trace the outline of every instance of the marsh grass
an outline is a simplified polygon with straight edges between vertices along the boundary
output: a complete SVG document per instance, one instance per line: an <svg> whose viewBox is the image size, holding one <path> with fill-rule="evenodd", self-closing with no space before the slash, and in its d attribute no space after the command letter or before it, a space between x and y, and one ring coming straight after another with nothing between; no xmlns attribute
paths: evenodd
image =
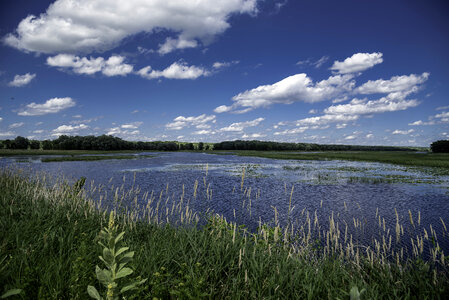
<svg viewBox="0 0 449 300"><path fill-rule="evenodd" d="M155 157L152 155L107 155L103 156L99 155L94 155L96 156L67 156L59 157L43 158L42 157L41 162L53 162L74 161L90 161L107 160L132 159L138 159Z"/></svg>
<svg viewBox="0 0 449 300"><path fill-rule="evenodd" d="M242 156L251 156L278 159L299 160L338 160L365 161L386 163L409 166L421 166L438 168L441 174L449 174L449 154L441 153L420 153L400 151L395 152L381 151L370 151L360 152L352 151L330 152L315 152L311 153L301 152L285 152L263 151L235 151L232 153Z"/></svg>
<svg viewBox="0 0 449 300"><path fill-rule="evenodd" d="M142 191L133 186L129 192L120 187L113 188L113 203L109 205L88 197L96 187L80 188L80 184L71 184L49 180L41 175L28 179L14 170L1 170L0 175L0 258L5 260L6 266L0 274L0 294L11 289L23 289L20 297L28 299L88 299L87 289L89 285L102 290L95 273L95 266L100 263L98 255L102 248L96 243L101 239L100 229L107 226L111 209L115 216L114 223L118 231L124 231L123 243L135 252L134 260L128 265L139 277L149 279L136 289L130 299L176 298L183 299L211 298L242 299L358 299L409 299L444 299L449 297L448 273L448 260L437 242L449 236L445 225L440 236L435 231L437 224L427 230L421 226L420 216L410 210L407 223L398 214L395 229L386 228L384 219L376 212L382 237L371 245L360 245L348 234L347 227L362 228L362 222L354 216L354 224L339 224L334 212L325 220L318 220L317 215L303 210L300 219L281 227L274 207L275 217L271 224L260 224L256 232L250 232L243 226L214 213L198 214L189 209L190 194L184 190L174 203L165 199L171 196L168 185L159 195ZM240 191L250 212L251 188L245 186L245 174L243 170ZM212 198L206 176L196 186L193 196L203 192ZM394 247L397 240L408 242L412 236L410 255L404 255L408 250ZM295 208L290 204L293 187L286 190L286 203L290 212ZM430 259L424 259L424 250L430 254ZM196 190L204 184L207 188ZM196 225L203 219L203 226Z"/></svg>

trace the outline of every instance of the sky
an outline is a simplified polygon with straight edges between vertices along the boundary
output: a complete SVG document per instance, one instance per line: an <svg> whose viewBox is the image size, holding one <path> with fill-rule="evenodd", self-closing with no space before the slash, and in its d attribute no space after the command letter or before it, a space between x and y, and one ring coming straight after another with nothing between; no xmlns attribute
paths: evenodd
<svg viewBox="0 0 449 300"><path fill-rule="evenodd" d="M449 139L449 4L445 1L397 0L393 1L325 0L81 0L33 1L16 0L0 2L0 139L12 139L19 135L37 140L54 139L61 135L111 135L133 141L174 140L196 142L215 142L240 139L331 144L426 146L439 139Z"/></svg>

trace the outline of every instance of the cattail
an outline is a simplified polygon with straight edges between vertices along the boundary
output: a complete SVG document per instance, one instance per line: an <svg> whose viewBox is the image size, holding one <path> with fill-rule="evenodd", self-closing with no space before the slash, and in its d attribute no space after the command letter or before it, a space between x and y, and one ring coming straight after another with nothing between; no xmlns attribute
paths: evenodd
<svg viewBox="0 0 449 300"><path fill-rule="evenodd" d="M408 210L410 222L412 226L413 225L414 227L414 224L411 211L409 210Z"/></svg>

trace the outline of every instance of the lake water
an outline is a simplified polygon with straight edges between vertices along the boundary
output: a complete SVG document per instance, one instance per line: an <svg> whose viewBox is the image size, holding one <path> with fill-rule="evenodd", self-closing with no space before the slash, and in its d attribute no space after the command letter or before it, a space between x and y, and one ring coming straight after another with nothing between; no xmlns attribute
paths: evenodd
<svg viewBox="0 0 449 300"><path fill-rule="evenodd" d="M308 161L278 160L230 155L213 155L201 153L140 153L154 157L129 160L77 161L40 163L40 157L13 157L0 159L0 168L15 166L32 172L43 171L57 177L63 176L72 183L83 176L87 178L87 187L101 185L106 190L123 186L123 191L138 186L137 201L144 207L143 196L144 192L153 193L156 200L160 197L167 207L179 200L184 192L183 203L188 203L190 208L200 214L206 211L217 213L239 224L244 224L251 230L255 230L260 222L274 225L275 211L280 224L294 223L299 228L309 213L311 220L317 219L321 227L318 232L327 227L332 214L339 225L358 223L360 229L351 231L356 240L368 242L384 230L384 226L393 230L396 223L396 210L401 224L412 236L432 227L438 234L438 242L447 254L449 247L449 237L443 223L449 225L449 176L435 174L431 168L416 168L377 163L341 161ZM410 222L410 213L414 222L413 227Z"/></svg>

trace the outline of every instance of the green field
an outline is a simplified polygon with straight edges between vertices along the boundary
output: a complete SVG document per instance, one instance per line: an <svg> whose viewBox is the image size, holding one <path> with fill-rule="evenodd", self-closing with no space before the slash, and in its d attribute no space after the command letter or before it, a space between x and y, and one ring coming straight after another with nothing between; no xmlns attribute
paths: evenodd
<svg viewBox="0 0 449 300"><path fill-rule="evenodd" d="M373 251L347 243L345 251L340 252L338 244L333 244L337 233L332 230L326 233L331 241L312 241L306 236L290 236L289 231L279 227L262 226L257 233L249 233L238 224L230 223L218 216L199 216L208 220L207 225L200 227L195 225L197 215L181 203L175 207L182 213L180 221L175 225L163 222L165 218L152 208L135 206L129 203L130 208L116 208L114 220L117 232L125 231L123 245L134 251L134 259L128 263L127 276L113 281L108 291L115 294L133 278L134 282L148 279L130 292L124 292L127 299L200 299L349 299L349 292L363 291L360 299L447 299L449 295L448 260L437 252L437 261L424 261L419 254L409 259L392 256ZM49 185L43 177L25 179L8 170L1 170L0 178L0 295L13 289L20 293L17 299L88 299L87 286L94 286L102 295L106 296L106 288L100 284L95 269L97 264L101 269L107 268L98 255L112 260L110 247L115 247L114 236L108 246L100 246L97 242L102 240L99 234L101 228L108 227L109 212L99 209L94 199L85 199L78 184L71 186L63 182ZM143 220L136 220L136 211L144 212Z"/></svg>
<svg viewBox="0 0 449 300"><path fill-rule="evenodd" d="M95 161L101 160L122 159L139 159L144 158L155 157L151 155L108 155L106 156L96 155L94 156L68 156L60 157L44 158L40 160L43 162L53 162L74 161Z"/></svg>
<svg viewBox="0 0 449 300"><path fill-rule="evenodd" d="M41 155L75 155L98 154L109 154L132 153L140 153L144 151L127 150L113 151L108 151L86 150L20 150L0 149L0 157L18 156Z"/></svg>
<svg viewBox="0 0 449 300"><path fill-rule="evenodd" d="M419 153L414 152L392 151L372 151L354 152L350 151L332 152L313 152L309 153L305 152L285 152L263 151L228 151L226 152L242 156L251 156L277 159L300 160L339 160L362 161L386 163L409 166L415 166L434 167L438 168L449 169L449 154Z"/></svg>

